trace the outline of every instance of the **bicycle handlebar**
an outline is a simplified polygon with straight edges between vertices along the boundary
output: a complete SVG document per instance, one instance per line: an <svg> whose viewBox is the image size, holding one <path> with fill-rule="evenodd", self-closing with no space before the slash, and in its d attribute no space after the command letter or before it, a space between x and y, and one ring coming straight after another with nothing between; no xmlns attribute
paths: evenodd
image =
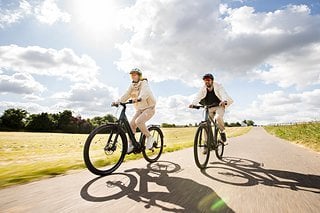
<svg viewBox="0 0 320 213"><path fill-rule="evenodd" d="M129 104L133 104L134 103L132 99L131 99L126 102L121 103L117 104L118 103L112 103L111 106L114 107L119 107L119 105L123 105L122 106ZM140 97L139 100L138 98L136 102L141 102L142 100Z"/></svg>
<svg viewBox="0 0 320 213"><path fill-rule="evenodd" d="M192 105L191 108L195 109L206 108L210 108L220 106L220 104L213 104L209 105ZM224 102L225 105L227 105L227 102Z"/></svg>

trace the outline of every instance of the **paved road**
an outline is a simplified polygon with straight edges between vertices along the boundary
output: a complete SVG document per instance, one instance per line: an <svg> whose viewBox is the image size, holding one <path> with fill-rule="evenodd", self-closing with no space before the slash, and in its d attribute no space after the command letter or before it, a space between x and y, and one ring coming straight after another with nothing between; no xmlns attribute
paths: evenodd
<svg viewBox="0 0 320 213"><path fill-rule="evenodd" d="M86 170L62 176L0 190L0 212L154 212L306 212L320 212L320 154L282 140L268 134L261 128L255 128L245 135L230 140L223 161L218 161L212 154L208 169L202 172L195 167L192 148L163 155L160 162L152 164L146 163L143 159L124 163L116 173L110 176L100 178L91 174Z"/></svg>

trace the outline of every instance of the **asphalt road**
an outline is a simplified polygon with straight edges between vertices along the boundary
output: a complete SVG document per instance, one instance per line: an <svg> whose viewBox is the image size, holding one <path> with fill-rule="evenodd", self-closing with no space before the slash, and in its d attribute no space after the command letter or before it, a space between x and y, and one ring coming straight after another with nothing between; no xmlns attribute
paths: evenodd
<svg viewBox="0 0 320 213"><path fill-rule="evenodd" d="M212 152L207 170L201 171L195 167L192 148L163 155L158 163L149 164L143 159L124 163L115 174L104 177L97 177L86 170L23 185L11 187L0 190L0 212L138 212L290 212L320 212L320 154L277 138L268 134L261 128L253 128L248 134L235 138L229 139L229 144L226 148L223 161L217 160Z"/></svg>

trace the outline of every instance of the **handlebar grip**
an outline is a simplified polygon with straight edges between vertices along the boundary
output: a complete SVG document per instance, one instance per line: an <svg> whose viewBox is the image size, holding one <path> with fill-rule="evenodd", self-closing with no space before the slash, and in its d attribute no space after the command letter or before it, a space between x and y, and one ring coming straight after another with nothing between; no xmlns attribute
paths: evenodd
<svg viewBox="0 0 320 213"><path fill-rule="evenodd" d="M119 104L113 103L112 102L111 107L119 107Z"/></svg>
<svg viewBox="0 0 320 213"><path fill-rule="evenodd" d="M200 106L193 105L191 108L196 109L200 109Z"/></svg>
<svg viewBox="0 0 320 213"><path fill-rule="evenodd" d="M134 103L133 102L133 100L131 99L127 102L130 104ZM140 98L135 101L137 102L141 102L143 100Z"/></svg>

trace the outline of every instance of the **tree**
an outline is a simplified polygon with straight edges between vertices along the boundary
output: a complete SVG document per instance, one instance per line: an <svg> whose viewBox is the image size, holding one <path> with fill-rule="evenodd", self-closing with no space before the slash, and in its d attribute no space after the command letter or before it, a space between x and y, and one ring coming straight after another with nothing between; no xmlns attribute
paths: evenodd
<svg viewBox="0 0 320 213"><path fill-rule="evenodd" d="M4 128L5 128L13 130L19 130L23 129L25 124L24 124L26 117L28 113L26 110L18 109L11 108L4 111L3 115L0 117L3 129Z"/></svg>
<svg viewBox="0 0 320 213"><path fill-rule="evenodd" d="M47 113L43 113L39 114L33 114L31 115L27 118L26 127L27 130L36 131L52 131L54 124L52 116L51 116Z"/></svg>
<svg viewBox="0 0 320 213"><path fill-rule="evenodd" d="M254 121L250 120L246 120L246 124L249 126L254 126L255 122L254 124Z"/></svg>
<svg viewBox="0 0 320 213"><path fill-rule="evenodd" d="M65 110L61 113L60 111L58 118L58 130L62 130L60 131L65 132L71 133L76 131L77 126L73 120L72 112L69 110Z"/></svg>
<svg viewBox="0 0 320 213"><path fill-rule="evenodd" d="M78 133L90 133L92 129L92 124L88 121L90 121L89 119L87 120L82 119L79 123L78 126Z"/></svg>
<svg viewBox="0 0 320 213"><path fill-rule="evenodd" d="M109 114L106 115L102 117L98 117L100 116L95 117L92 119L90 119L90 123L95 127L102 125L107 123L114 122L117 120L113 115Z"/></svg>
<svg viewBox="0 0 320 213"><path fill-rule="evenodd" d="M162 122L161 127L165 128L169 128L176 127L176 125L174 124L163 123Z"/></svg>

